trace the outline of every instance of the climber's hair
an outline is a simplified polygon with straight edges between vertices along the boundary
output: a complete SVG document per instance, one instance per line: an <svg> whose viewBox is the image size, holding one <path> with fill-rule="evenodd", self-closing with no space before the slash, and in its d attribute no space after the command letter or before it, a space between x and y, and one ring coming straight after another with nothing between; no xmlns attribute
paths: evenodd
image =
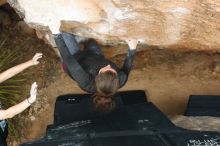
<svg viewBox="0 0 220 146"><path fill-rule="evenodd" d="M95 79L95 84L97 92L94 95L93 101L95 105L96 108L100 111L105 113L108 112L112 111L115 107L115 101L113 95L115 94L119 87L119 80L117 74L114 74L116 73L110 71L106 71L106 72L98 74Z"/></svg>
<svg viewBox="0 0 220 146"><path fill-rule="evenodd" d="M95 105L95 108L101 113L108 113L112 111L115 107L115 100L113 96L101 96L98 94L94 94L93 101Z"/></svg>

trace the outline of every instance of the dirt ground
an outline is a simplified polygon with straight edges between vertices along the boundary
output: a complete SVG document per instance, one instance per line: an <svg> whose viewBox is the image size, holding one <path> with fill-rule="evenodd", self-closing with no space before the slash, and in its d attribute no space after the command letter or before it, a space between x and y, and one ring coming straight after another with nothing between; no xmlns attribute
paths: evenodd
<svg viewBox="0 0 220 146"><path fill-rule="evenodd" d="M165 114L170 117L184 113L188 100L189 95L196 94L220 95L220 54L216 53L211 54L203 52L181 52L169 50L161 50L155 47L141 48L139 47L136 54L132 70L129 76L129 78L126 84L120 91L131 90L144 90L148 96L148 100L152 102ZM21 142L32 140L44 136L46 126L53 123L53 118L54 104L57 96L68 93L84 93L77 85L77 84L66 75L61 68L59 59L56 55L51 47L47 45L41 40L37 39L35 35L25 34L13 28L4 28L0 34L0 38L9 37L9 38L5 45L6 45L8 49L18 49L18 55L22 56L19 63L31 58L35 52L42 52L44 56L39 65L28 70L32 74L28 78L27 87L28 89L31 82L36 81L39 85L39 94L38 101L29 109L28 114L24 114L28 122L27 129L22 129L26 135L21 138ZM103 50L110 59L120 66L122 64L126 54L122 53L117 54L118 49L125 50L121 52L126 52L125 47L116 47L106 48ZM10 144L14 145L19 144L15 142Z"/></svg>

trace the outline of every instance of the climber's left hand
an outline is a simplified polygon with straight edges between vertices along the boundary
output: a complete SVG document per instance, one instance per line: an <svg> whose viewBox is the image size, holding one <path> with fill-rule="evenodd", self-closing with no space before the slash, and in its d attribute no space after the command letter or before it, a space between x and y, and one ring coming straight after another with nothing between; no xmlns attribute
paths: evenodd
<svg viewBox="0 0 220 146"><path fill-rule="evenodd" d="M126 41L128 45L131 50L135 50L137 46L137 44L140 42L136 39L127 39L129 40L124 40Z"/></svg>

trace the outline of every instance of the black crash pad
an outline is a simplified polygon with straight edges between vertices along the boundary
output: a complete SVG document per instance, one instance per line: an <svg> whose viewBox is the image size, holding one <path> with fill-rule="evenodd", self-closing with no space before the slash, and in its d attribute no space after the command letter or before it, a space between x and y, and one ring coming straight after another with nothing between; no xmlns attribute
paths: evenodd
<svg viewBox="0 0 220 146"><path fill-rule="evenodd" d="M54 120L54 125L65 124L74 121L81 120L100 115L101 114L97 111L96 111L92 101L92 94L69 94L65 95L62 95L58 97L55 105ZM116 108L123 106L141 103L147 102L147 99L144 91L138 90L134 91L132 91L120 92L115 95L116 103Z"/></svg>
<svg viewBox="0 0 220 146"><path fill-rule="evenodd" d="M220 96L212 95L191 95L189 98L188 105L187 109L185 113L186 116L209 116L220 117Z"/></svg>
<svg viewBox="0 0 220 146"><path fill-rule="evenodd" d="M71 97L76 97L76 95L61 96L57 99L55 112L56 114L55 124L51 126L48 126L46 134L44 138L35 141L22 144L22 146L124 146L183 146L208 145L220 144L220 133L214 132L202 132L186 130L179 128L172 124L168 118L151 103L145 101L132 104L132 102L125 102L123 98L119 95L118 107L112 112L108 114L100 114L87 111L90 109L95 110L91 108L88 101L92 98L87 95L77 95L77 97L81 96L84 101L80 100L81 101L67 100ZM63 106L70 103L67 102L74 102L78 103L70 106ZM58 115L66 111L70 112L69 115ZM64 119L70 117L69 121ZM62 105L63 108L58 107ZM76 118L74 121L74 115Z"/></svg>

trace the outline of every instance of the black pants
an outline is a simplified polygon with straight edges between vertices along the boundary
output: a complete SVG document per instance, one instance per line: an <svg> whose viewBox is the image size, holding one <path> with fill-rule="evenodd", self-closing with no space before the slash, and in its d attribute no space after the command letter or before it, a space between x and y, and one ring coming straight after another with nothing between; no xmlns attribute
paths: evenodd
<svg viewBox="0 0 220 146"><path fill-rule="evenodd" d="M62 35L64 41L68 49L71 54L72 55L73 55L79 51L81 51L79 46L75 38L75 36L69 33L67 33L63 32ZM100 47L94 39L89 39L89 40L83 43L84 44L84 48L83 51L85 51L89 50L99 55L103 55L102 51L101 51Z"/></svg>
<svg viewBox="0 0 220 146"><path fill-rule="evenodd" d="M68 49L71 55L73 55L80 51L81 51L79 45L76 40L74 35L69 33L64 32L60 34L62 35L62 36L66 46L67 46ZM84 48L83 51L88 51L88 50L93 52L99 55L103 55L102 51L101 51L100 47L94 39L89 39L89 40L83 43L84 44ZM64 71L69 75L70 75L65 62L62 62L62 66Z"/></svg>

